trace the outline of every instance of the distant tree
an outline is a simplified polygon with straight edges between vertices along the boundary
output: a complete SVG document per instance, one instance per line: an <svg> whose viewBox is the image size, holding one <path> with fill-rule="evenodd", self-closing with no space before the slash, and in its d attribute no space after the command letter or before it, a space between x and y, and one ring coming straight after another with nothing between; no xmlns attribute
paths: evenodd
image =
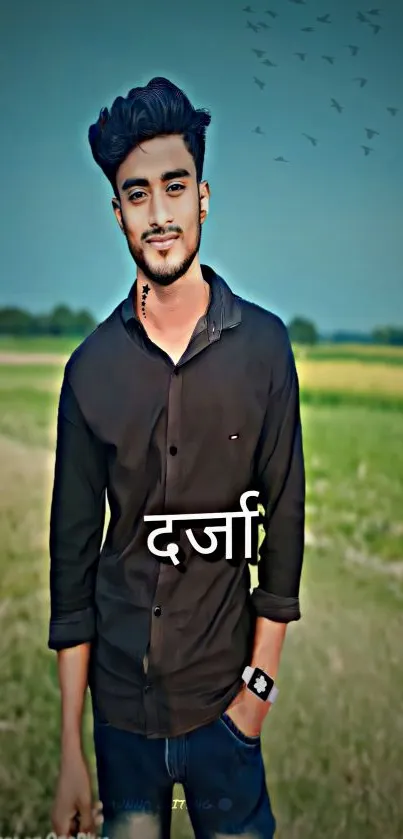
<svg viewBox="0 0 403 839"><path fill-rule="evenodd" d="M80 310L75 312L65 305L57 305L50 313L34 315L16 307L10 307L0 308L0 334L20 336L25 335L70 335L86 337L97 326L97 322L87 310Z"/></svg>
<svg viewBox="0 0 403 839"><path fill-rule="evenodd" d="M49 325L50 318L50 314L39 314L35 316L32 322L32 326L30 330L31 334L42 335L50 335L50 323Z"/></svg>
<svg viewBox="0 0 403 839"><path fill-rule="evenodd" d="M52 311L49 318L49 330L51 334L57 335L65 335L75 330L72 329L74 322L74 314L68 306L64 305L57 305Z"/></svg>
<svg viewBox="0 0 403 839"><path fill-rule="evenodd" d="M75 322L77 330L81 334L88 334L95 329L98 324L90 313L86 310L79 310L75 315Z"/></svg>
<svg viewBox="0 0 403 839"><path fill-rule="evenodd" d="M311 321L302 317L295 317L287 326L290 339L292 343L311 344L317 344L319 337L318 332L314 323Z"/></svg>
<svg viewBox="0 0 403 839"><path fill-rule="evenodd" d="M339 343L360 344L369 344L373 343L373 339L370 333L367 333L355 331L349 331L339 330L334 332L327 337L327 342Z"/></svg>
<svg viewBox="0 0 403 839"><path fill-rule="evenodd" d="M21 335L29 333L32 327L34 320L34 316L16 307L7 307L0 309L0 333L7 335Z"/></svg>
<svg viewBox="0 0 403 839"><path fill-rule="evenodd" d="M384 326L386 327L379 327L373 330L372 335L373 341L378 344L399 345L403 345L403 327Z"/></svg>

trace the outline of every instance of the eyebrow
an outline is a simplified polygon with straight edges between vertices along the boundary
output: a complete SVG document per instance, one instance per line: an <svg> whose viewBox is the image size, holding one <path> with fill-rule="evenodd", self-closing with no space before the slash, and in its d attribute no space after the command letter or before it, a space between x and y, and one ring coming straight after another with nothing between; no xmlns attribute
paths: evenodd
<svg viewBox="0 0 403 839"><path fill-rule="evenodd" d="M166 182L175 178L182 177L191 177L190 173L187 169L183 168L179 168L169 171L163 172L160 178L161 182ZM134 186L142 186L146 187L150 185L147 178L134 177L136 178L129 178L124 181L121 187L122 190L125 191Z"/></svg>

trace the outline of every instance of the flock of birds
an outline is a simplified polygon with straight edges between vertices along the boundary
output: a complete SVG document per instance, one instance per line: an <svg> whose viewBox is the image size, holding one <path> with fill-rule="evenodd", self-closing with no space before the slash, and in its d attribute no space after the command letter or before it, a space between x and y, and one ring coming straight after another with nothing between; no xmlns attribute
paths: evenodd
<svg viewBox="0 0 403 839"><path fill-rule="evenodd" d="M367 24L372 28L374 35L377 35L383 27L378 23L374 23L371 19L379 17L381 9L370 9L365 14L358 10L356 18L362 25ZM257 34L272 28L266 21L259 20L255 22L247 17L245 27ZM251 48L263 66L274 68L279 65L264 57L267 50ZM327 13L316 17L316 22L322 25L331 25L331 15ZM344 108L335 98L330 98L330 106L341 114ZM346 48L350 50L350 57L357 57L360 47L349 43ZM370 128L365 128L366 135L368 140L379 135L380 131ZM302 131L303 136L315 147L319 143L318 139ZM355 77L351 80L358 83L361 89L368 83L368 79L361 77ZM254 75L253 80L262 91L267 83ZM336 62L335 56L321 55L322 59L332 65ZM255 10L248 4L242 11L248 15L256 15ZM306 60L307 52L295 52L294 55L302 62ZM395 117L399 109L393 105L386 108L392 117ZM274 19L278 17L278 12L268 9L263 13ZM315 26L303 26L300 31L307 33L315 32ZM374 149L370 146L362 144L365 157L369 155ZM306 5L306 0L289 0L289 2L299 5ZM277 162L290 163L284 157L280 156L273 159ZM252 132L258 134L264 134L259 124Z"/></svg>

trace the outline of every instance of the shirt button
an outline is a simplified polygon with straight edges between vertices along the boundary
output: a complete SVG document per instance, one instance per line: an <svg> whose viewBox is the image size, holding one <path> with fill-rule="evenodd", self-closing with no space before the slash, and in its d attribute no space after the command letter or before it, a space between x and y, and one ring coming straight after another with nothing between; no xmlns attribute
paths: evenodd
<svg viewBox="0 0 403 839"><path fill-rule="evenodd" d="M177 453L177 447L173 445L174 446L170 446L169 451L171 455L176 455Z"/></svg>
<svg viewBox="0 0 403 839"><path fill-rule="evenodd" d="M153 611L155 616L160 616L162 611L160 606L155 606Z"/></svg>

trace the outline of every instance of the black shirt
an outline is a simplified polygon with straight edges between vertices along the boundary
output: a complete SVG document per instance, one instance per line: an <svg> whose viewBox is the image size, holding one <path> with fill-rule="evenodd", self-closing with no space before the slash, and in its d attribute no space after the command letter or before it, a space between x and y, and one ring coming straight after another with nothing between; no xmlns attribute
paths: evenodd
<svg viewBox="0 0 403 839"><path fill-rule="evenodd" d="M126 297L73 352L65 365L58 408L56 453L50 523L50 584L51 608L48 647L55 650L91 641L88 681L92 699L103 717L115 725L153 738L179 735L216 719L241 689L243 668L251 661L256 615L284 623L300 619L299 590L304 548L305 478L297 371L286 326L277 315L234 294L224 280L207 265L200 266L211 291L207 314L199 320L186 350L177 364L149 338L134 309L136 279ZM248 498L247 507L265 512L265 537L251 560L245 559L243 520L234 518L233 559L226 558L225 539L218 532L216 553L208 555L195 550L184 530L191 528L198 545L206 547L211 543L203 527L214 522L182 520L171 534L156 538L155 545L160 550L173 541L180 547L179 564L154 555L146 544L150 531L164 523L145 524L147 515L240 512L240 495L249 490L259 491L258 501ZM249 563L258 561L258 586L251 592ZM107 494L111 520L102 547Z"/></svg>

